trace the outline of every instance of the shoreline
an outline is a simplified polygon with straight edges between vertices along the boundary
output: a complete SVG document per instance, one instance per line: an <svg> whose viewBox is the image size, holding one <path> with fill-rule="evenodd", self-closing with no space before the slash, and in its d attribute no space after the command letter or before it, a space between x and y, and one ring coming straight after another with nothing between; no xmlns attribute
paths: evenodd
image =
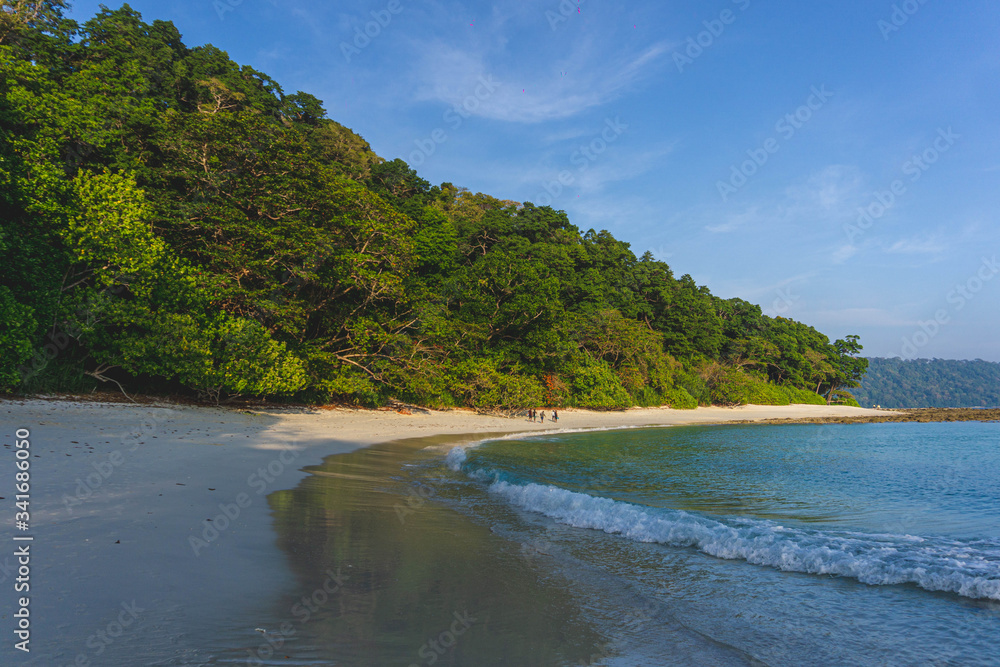
<svg viewBox="0 0 1000 667"><path fill-rule="evenodd" d="M563 430L694 425L699 424L812 422L841 419L868 419L884 416L886 411L842 406L796 405L780 406L699 407L693 410L677 410L670 408L635 408L609 412L571 408L561 409L559 422L532 422L525 418L483 414L467 409L433 410L406 405L393 408L366 409L345 407L269 406L204 406L167 402L126 403L121 401L85 400L78 397L43 396L27 398L0 397L0 414L6 414L12 428L30 427L34 423L45 424L44 416L66 415L80 420L80 427L94 426L104 431L108 425L98 423L115 414L115 421L138 422L140 427L133 435L140 437L157 429L140 425L148 414L176 415L215 426L226 425L224 429L204 428L204 436L187 442L211 444L209 440L265 439L271 442L254 448L274 449L282 444L295 447L311 446L325 440L336 445L324 455L348 452L358 448L401 439L447 435L506 434Z"/></svg>
<svg viewBox="0 0 1000 667"><path fill-rule="evenodd" d="M886 409L876 409L877 414L863 415L849 415L818 417L810 417L798 419L782 418L774 418L736 423L753 423L773 425L792 424L826 424L893 423L916 422L920 423L973 421L994 422L1000 421L1000 408L924 408Z"/></svg>
<svg viewBox="0 0 1000 667"><path fill-rule="evenodd" d="M929 408L892 410L819 405L700 407L690 411L663 407L602 411L568 408L560 410L560 421L532 422L525 418L483 414L470 409L433 410L407 405L375 409L322 406L205 406L166 402L131 403L58 396L54 397L0 398L0 414L5 414L10 430L48 425L47 419L69 418L79 425L81 439L90 428L105 433L116 423L126 424L126 431L118 436L131 444L156 438L158 446L240 444L239 450L271 451L289 448L323 457L396 440L441 436L511 435L550 432L724 424L805 424L913 422L1000 421L1000 409ZM161 425L178 418L190 425L190 433L175 440L160 433Z"/></svg>

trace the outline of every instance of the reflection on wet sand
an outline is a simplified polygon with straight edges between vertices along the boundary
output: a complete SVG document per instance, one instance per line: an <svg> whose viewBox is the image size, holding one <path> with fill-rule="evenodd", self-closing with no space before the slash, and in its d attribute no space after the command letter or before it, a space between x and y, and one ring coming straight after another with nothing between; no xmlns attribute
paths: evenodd
<svg viewBox="0 0 1000 667"><path fill-rule="evenodd" d="M451 474L439 465L440 454L424 450L430 444L447 442L445 438L395 442L327 458L322 465L306 469L311 474L294 489L269 495L280 545L298 581L298 590L281 600L275 628L263 628L261 648L251 655L266 664L272 659L288 664L286 657L314 664L367 665L523 665L590 664L592 656L603 655L603 639L582 614L566 583L520 556L521 545L510 542L447 507L447 495L456 493L455 484L434 484L434 475ZM423 471L419 481L408 473L411 469Z"/></svg>

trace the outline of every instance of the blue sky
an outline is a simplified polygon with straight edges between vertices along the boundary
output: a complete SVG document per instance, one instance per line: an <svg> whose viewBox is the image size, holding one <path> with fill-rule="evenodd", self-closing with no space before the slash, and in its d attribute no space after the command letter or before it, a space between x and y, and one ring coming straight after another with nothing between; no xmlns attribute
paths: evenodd
<svg viewBox="0 0 1000 667"><path fill-rule="evenodd" d="M600 0L461 2L270 0L136 0L130 4L147 19L174 20L189 46L212 43L236 60L272 75L287 91L305 90L324 100L331 117L361 134L384 159L403 158L431 183L446 182L507 199L553 205L583 229L607 229L641 253L647 250L724 298L737 296L761 305L765 312L805 321L833 338L859 333L868 356L1000 359L1000 118L1000 4L990 0L847 0L827 4L747 0L615 2ZM72 16L82 20L97 12L96 2L75 2Z"/></svg>

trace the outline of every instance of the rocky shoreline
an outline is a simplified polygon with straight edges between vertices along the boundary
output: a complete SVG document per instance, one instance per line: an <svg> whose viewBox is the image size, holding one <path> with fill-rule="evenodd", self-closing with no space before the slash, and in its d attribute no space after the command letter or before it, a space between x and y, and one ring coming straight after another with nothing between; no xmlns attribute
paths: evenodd
<svg viewBox="0 0 1000 667"><path fill-rule="evenodd" d="M766 424L839 423L847 424L864 423L911 422L937 422L976 421L995 422L1000 421L1000 409L952 408L920 408L918 409L881 409L878 414L870 414L850 416L809 417L792 419L782 418L737 422L744 423Z"/></svg>

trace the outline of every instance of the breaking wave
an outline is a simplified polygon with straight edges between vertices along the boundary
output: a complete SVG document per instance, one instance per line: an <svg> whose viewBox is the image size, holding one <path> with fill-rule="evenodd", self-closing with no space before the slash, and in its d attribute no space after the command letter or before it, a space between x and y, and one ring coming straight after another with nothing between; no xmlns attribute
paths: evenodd
<svg viewBox="0 0 1000 667"><path fill-rule="evenodd" d="M750 518L714 518L678 510L645 507L541 484L510 482L497 472L466 466L467 452L457 447L445 457L448 466L488 485L489 490L520 509L538 513L570 526L599 530L641 542L656 543L674 547L691 547L714 557L737 560L786 571L848 577L870 585L914 584L930 591L950 592L967 597L1000 601L1000 540L961 540L932 537L789 528L772 521Z"/></svg>

